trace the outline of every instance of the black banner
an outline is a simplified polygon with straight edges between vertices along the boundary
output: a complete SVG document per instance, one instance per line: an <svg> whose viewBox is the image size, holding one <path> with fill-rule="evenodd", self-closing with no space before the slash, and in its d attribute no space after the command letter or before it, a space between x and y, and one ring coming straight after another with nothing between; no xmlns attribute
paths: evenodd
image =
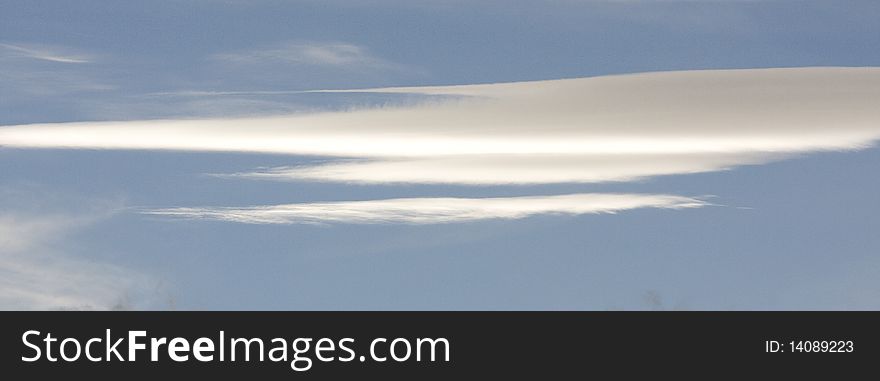
<svg viewBox="0 0 880 381"><path fill-rule="evenodd" d="M767 370L786 375L826 373L830 375L875 374L880 360L880 313L869 312L376 312L6 312L2 315L2 370L39 379L54 376L71 377L170 376L197 375L201 377L253 377L333 379L344 376L397 378L489 375L493 377L537 377L549 375L570 375L577 378L611 374L616 377L640 374L674 377L689 375L713 377L732 374L766 375Z"/></svg>

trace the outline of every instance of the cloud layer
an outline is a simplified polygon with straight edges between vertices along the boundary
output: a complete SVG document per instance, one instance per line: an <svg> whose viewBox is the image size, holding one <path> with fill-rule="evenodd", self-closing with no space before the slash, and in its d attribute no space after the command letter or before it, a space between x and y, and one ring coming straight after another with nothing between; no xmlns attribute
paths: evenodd
<svg viewBox="0 0 880 381"><path fill-rule="evenodd" d="M215 208L178 208L147 210L142 213L190 219L201 219L256 224L310 224L333 223L369 224L388 223L427 224L461 222L492 219L518 219L541 214L572 215L610 213L639 208L654 208L675 209L694 208L708 205L705 201L686 197L657 194L572 194L567 195L494 198L408 198L362 201L308 203L236 208L219 207Z"/></svg>
<svg viewBox="0 0 880 381"><path fill-rule="evenodd" d="M362 92L407 93L451 96L412 106L389 107L264 118L39 124L0 127L0 145L39 148L133 149L254 152L335 157L348 159L317 166L280 168L237 175L241 177L379 183L386 182L492 184L624 181L651 176L712 171L777 159L790 154L824 150L850 150L868 147L880 137L880 68L795 68L670 72L560 80L480 85L353 90Z"/></svg>
<svg viewBox="0 0 880 381"><path fill-rule="evenodd" d="M791 154L827 150L852 150L868 147L880 137L880 68L798 68L670 72L546 81L460 86L420 87L335 91L421 94L432 98L414 105L300 114L278 117L39 124L0 127L0 145L33 148L124 149L248 152L334 157L328 164L280 168L228 175L241 178L379 183L444 183L468 185L561 183L626 181L653 176L715 171L783 158ZM704 206L704 202L676 195L583 194L563 196L476 199L428 198L278 205L241 208L181 208L149 210L148 214L252 223L440 223L499 218L520 218L537 214L605 213L644 207L675 208Z"/></svg>

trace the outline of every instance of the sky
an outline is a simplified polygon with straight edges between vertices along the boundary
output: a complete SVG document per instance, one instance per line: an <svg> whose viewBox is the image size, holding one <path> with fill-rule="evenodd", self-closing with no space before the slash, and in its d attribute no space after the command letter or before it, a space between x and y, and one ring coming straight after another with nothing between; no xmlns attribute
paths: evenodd
<svg viewBox="0 0 880 381"><path fill-rule="evenodd" d="M880 3L874 1L720 0L357 1L203 0L113 1L0 1L0 309L373 310L871 310L880 309L880 177L875 175L880 159Z"/></svg>

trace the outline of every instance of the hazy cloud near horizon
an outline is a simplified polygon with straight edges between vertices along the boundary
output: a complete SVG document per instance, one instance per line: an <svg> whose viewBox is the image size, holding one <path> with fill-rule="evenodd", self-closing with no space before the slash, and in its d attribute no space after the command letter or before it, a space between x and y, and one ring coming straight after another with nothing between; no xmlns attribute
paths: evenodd
<svg viewBox="0 0 880 381"><path fill-rule="evenodd" d="M123 208L115 202L88 200L76 200L79 210L46 210L47 200L61 198L60 202L71 199L66 196L55 196L42 192L35 196L30 193L34 189L15 189L3 187L0 192L3 198L0 208L0 309L82 309L145 308L150 306L149 290L154 283L150 277L135 270L93 259L80 257L71 238L79 231L87 229L111 217ZM34 203L35 199L43 202Z"/></svg>

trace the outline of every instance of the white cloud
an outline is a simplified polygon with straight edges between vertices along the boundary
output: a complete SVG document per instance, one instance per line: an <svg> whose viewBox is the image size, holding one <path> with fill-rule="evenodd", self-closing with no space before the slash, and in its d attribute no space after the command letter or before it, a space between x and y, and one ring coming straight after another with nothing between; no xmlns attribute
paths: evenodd
<svg viewBox="0 0 880 381"><path fill-rule="evenodd" d="M39 148L141 149L248 152L310 155L356 159L309 167L283 168L238 175L242 177L379 183L386 182L489 184L624 181L652 176L712 171L778 159L790 154L827 150L853 150L868 147L880 137L880 68L796 68L786 69L720 70L671 72L545 81L461 86L373 89L350 91L452 95L444 101L432 101L418 105L303 114L280 117L40 124L0 127L0 145Z"/></svg>
<svg viewBox="0 0 880 381"><path fill-rule="evenodd" d="M340 42L288 42L271 47L246 51L225 53L214 55L213 58L220 61L237 64L283 63L281 64L324 66L351 69L384 69L393 68L397 65L376 56L365 47L355 44Z"/></svg>
<svg viewBox="0 0 880 381"><path fill-rule="evenodd" d="M0 57L11 58L24 58L40 60L59 63L78 64L91 62L92 58L84 54L71 52L69 49L54 46L27 44L14 44L0 43Z"/></svg>
<svg viewBox="0 0 880 381"><path fill-rule="evenodd" d="M302 180L362 183L395 183L491 185L496 184L533 184L626 181L632 181L651 176L696 173L723 170L739 165L752 164L782 156L767 154L753 154L725 154L636 155L616 156L612 154L600 155L467 155L462 156L404 159L338 162L326 164L296 167L279 167L253 172L233 174L218 174L217 177L232 178L297 181Z"/></svg>
<svg viewBox="0 0 880 381"><path fill-rule="evenodd" d="M112 211L106 210L72 213L12 210L5 206L0 214L0 309L16 310L77 309L111 309L129 301L127 292L136 292L144 288L149 281L145 275L118 266L87 259L71 252L72 234L107 217ZM10 192L6 189L0 189L4 197L22 196L20 192ZM23 196L16 200L25 200L31 196Z"/></svg>
<svg viewBox="0 0 880 381"><path fill-rule="evenodd" d="M44 240L49 241L51 237L56 237L60 234L81 223L77 218L69 216L46 216L43 218L29 218L16 215L5 214L0 216L0 252L19 252L29 250L35 245Z"/></svg>
<svg viewBox="0 0 880 381"><path fill-rule="evenodd" d="M610 213L639 208L654 208L675 209L694 208L709 205L702 200L672 195L644 194L572 194L568 195L495 198L408 198L362 201L307 203L237 208L178 208L147 210L147 214L193 219L201 219L256 224L309 224L332 223L367 224L389 223L430 224L460 222L490 219L518 219L541 214L572 215Z"/></svg>

